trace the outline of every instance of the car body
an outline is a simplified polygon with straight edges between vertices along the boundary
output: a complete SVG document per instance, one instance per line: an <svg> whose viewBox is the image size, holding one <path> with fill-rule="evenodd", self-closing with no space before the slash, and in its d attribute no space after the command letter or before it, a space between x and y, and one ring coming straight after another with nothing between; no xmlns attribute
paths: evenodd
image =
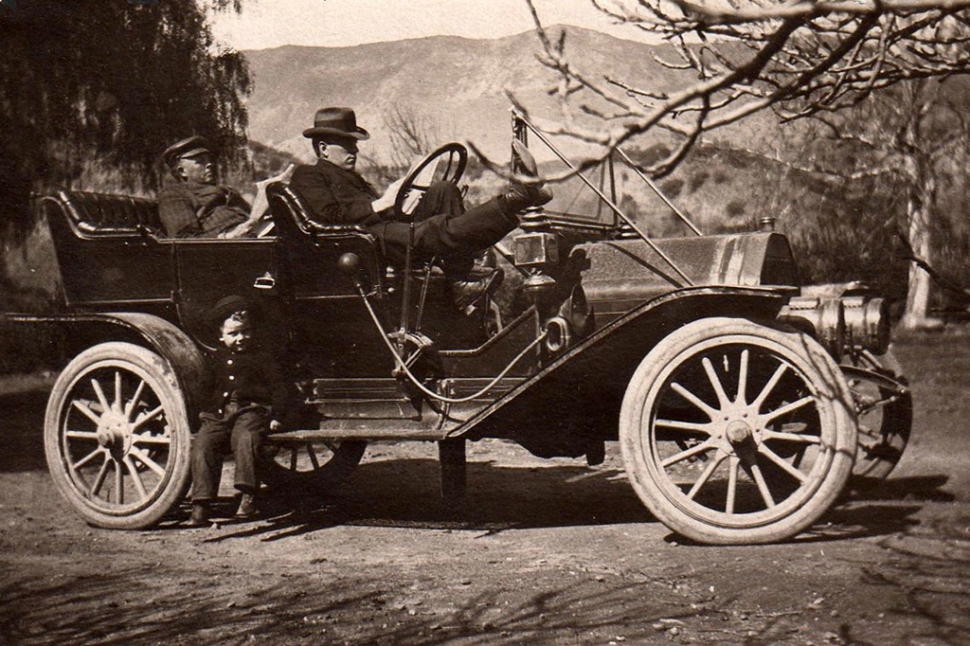
<svg viewBox="0 0 970 646"><path fill-rule="evenodd" d="M320 224L309 215L299 196L280 183L268 189L275 235L252 239L173 239L162 237L153 200L62 191L43 199L41 206L52 233L63 282L64 313L44 316L6 314L4 324L55 329L70 359L52 390L45 421L45 444L52 478L73 507L91 524L120 528L146 528L165 518L183 497L189 480L188 456L207 377L207 356L217 341L204 316L209 306L230 293L257 301L270 333L265 336L300 389L307 420L303 427L272 434L264 472L268 483L304 487L332 487L358 463L368 441L435 441L440 447L443 493L454 497L464 490L465 442L494 437L514 441L540 457L585 457L592 466L602 461L606 442L619 441L632 486L653 514L681 535L706 543L761 543L786 539L812 525L839 497L856 462L860 418L892 410L868 429L880 447L907 436L908 391L896 368L887 366L888 324L884 303L856 284L810 290L799 288L795 261L785 236L772 231L650 240L605 196L613 211L607 221L540 211L529 213L509 241L484 258L483 270L507 273L499 291L462 310L456 309L441 271L427 262L389 268L373 235L358 227ZM872 454L880 471L891 468L902 449ZM861 404L860 383L876 393ZM464 154L453 143L443 155Z"/></svg>

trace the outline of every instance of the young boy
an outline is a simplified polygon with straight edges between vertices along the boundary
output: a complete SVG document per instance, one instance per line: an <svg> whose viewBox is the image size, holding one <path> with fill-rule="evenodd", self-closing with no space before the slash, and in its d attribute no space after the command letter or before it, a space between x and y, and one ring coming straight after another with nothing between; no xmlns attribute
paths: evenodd
<svg viewBox="0 0 970 646"><path fill-rule="evenodd" d="M189 526L203 526L208 524L211 513L211 503L217 498L224 455L231 449L235 460L235 487L241 494L236 518L251 519L259 514L255 498L258 489L257 460L263 437L267 432L281 430L280 416L288 409L288 388L272 355L258 347L253 339L254 313L252 306L242 297L234 295L221 299L210 312L208 318L213 324L219 324L220 346L215 354L213 393L204 411L200 414L201 426L193 441L191 460L193 503Z"/></svg>

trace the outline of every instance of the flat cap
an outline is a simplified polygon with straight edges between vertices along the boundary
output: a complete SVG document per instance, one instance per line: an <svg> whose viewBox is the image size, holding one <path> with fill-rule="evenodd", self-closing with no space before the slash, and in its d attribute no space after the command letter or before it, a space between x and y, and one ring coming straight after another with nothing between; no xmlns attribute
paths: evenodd
<svg viewBox="0 0 970 646"><path fill-rule="evenodd" d="M166 165L171 168L177 165L178 161L183 158L189 158L203 154L211 154L206 142L201 136L193 136L175 143L164 151L163 158Z"/></svg>

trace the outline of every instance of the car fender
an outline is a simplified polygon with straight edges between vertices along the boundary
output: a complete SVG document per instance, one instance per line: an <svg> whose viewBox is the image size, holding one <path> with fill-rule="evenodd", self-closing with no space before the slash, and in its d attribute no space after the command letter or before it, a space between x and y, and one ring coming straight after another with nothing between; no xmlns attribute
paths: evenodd
<svg viewBox="0 0 970 646"><path fill-rule="evenodd" d="M106 341L125 341L149 348L165 359L174 371L185 400L190 419L194 419L199 409L207 378L207 363L202 349L184 332L170 322L156 315L131 312L108 312L56 315L8 314L3 317L7 325L16 325L23 332L34 332L41 328L46 329L51 351L68 360L88 348Z"/></svg>
<svg viewBox="0 0 970 646"><path fill-rule="evenodd" d="M791 289L765 287L706 286L680 289L657 296L612 321L576 343L542 368L539 372L479 412L465 424L452 432L452 436L468 435L469 439L480 437L504 437L517 440L530 433L596 434L605 439L615 439L617 414L629 379L645 355L670 333L688 323L706 317L736 317L762 322L773 321L787 300ZM533 421L537 416L542 419L541 425ZM549 416L547 411L556 411L557 415Z"/></svg>

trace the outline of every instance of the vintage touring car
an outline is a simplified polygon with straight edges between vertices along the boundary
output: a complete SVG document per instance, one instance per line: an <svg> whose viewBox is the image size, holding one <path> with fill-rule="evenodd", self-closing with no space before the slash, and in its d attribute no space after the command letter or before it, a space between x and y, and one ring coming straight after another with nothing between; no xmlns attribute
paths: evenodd
<svg viewBox="0 0 970 646"><path fill-rule="evenodd" d="M891 359L886 304L856 284L799 289L795 262L786 238L773 231L651 239L618 206L615 196L579 174L606 209L606 218L549 209L528 214L515 234L493 250L481 270L507 272L499 290L457 310L434 262L388 267L371 233L353 226L325 225L311 219L299 196L280 183L268 189L274 231L256 239L168 239L161 235L155 201L61 190L40 202L50 228L63 281L64 313L45 316L6 314L3 325L53 329L67 358L46 407L44 438L50 472L58 489L84 520L107 528L145 528L159 522L181 503L189 482L189 449L207 376L206 356L216 343L203 312L228 293L255 299L272 324L274 345L302 395L307 415L303 427L271 435L264 468L267 484L306 488L332 487L359 463L368 441L435 441L439 447L443 494L460 495L465 485L465 442L489 438L512 440L539 457L585 457L592 466L603 460L606 442L619 441L628 479L651 513L677 533L703 543L762 543L787 539L811 526L837 500L851 475L883 478L896 463L908 438L911 411L905 382ZM427 186L421 178L433 167L438 180L458 182L466 165L466 149L451 143L429 155L404 184L396 208ZM516 137L533 136L559 151L519 115L515 115Z"/></svg>

